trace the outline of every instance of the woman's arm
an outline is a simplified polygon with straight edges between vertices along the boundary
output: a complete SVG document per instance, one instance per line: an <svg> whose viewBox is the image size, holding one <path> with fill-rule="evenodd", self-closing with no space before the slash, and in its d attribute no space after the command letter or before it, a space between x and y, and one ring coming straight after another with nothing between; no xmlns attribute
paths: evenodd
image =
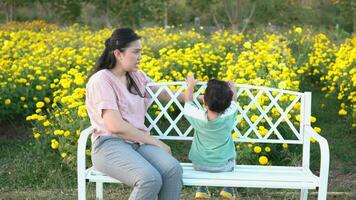
<svg viewBox="0 0 356 200"><path fill-rule="evenodd" d="M114 134L116 134L122 138L122 139L131 141L140 142L146 144L151 144L160 147L169 153L171 153L170 148L170 147L159 140L151 136L145 132L138 129L133 126L124 120L123 119L119 111L115 110L103 110L103 114L102 115L105 127L107 128L107 130Z"/></svg>
<svg viewBox="0 0 356 200"><path fill-rule="evenodd" d="M158 97L159 100L162 101L167 102L171 100L171 98L169 94L164 90L165 91L162 91ZM185 101L186 92L184 92L180 93L177 97L177 99L180 103L184 103ZM158 91L159 87L160 86L150 86L151 90L155 93ZM203 95L199 95L198 98L197 98L200 103L203 103ZM173 90L172 93L174 94L177 92Z"/></svg>
<svg viewBox="0 0 356 200"><path fill-rule="evenodd" d="M164 90L159 94L158 99L161 101L167 102L171 100L171 98L167 91ZM185 93L183 92L181 93L177 96L178 101L182 103L186 102L185 101ZM159 90L159 86L150 86L151 90L155 93ZM178 91L174 91L173 89L172 93L174 94Z"/></svg>

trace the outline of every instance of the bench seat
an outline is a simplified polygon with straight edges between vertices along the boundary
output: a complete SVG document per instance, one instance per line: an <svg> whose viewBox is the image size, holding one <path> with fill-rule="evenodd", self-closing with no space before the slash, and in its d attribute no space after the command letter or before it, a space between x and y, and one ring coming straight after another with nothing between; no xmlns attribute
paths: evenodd
<svg viewBox="0 0 356 200"><path fill-rule="evenodd" d="M296 189L314 189L319 185L318 180L319 178L313 174L310 170L302 167L293 167L271 166L243 165L235 165L235 172L227 172L213 173L198 171L194 170L191 163L181 163L183 170L183 181L184 185L193 186L205 185L206 186L229 186L238 187L273 188ZM86 178L91 182L102 182L119 183L121 182L104 174L91 167L86 170Z"/></svg>

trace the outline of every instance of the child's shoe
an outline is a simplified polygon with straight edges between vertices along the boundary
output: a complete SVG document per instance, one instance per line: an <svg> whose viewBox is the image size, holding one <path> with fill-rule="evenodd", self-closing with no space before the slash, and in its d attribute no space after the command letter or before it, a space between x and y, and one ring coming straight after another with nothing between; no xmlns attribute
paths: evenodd
<svg viewBox="0 0 356 200"><path fill-rule="evenodd" d="M236 199L236 195L233 187L224 187L220 193L220 196L224 198L225 199L231 200L235 200Z"/></svg>
<svg viewBox="0 0 356 200"><path fill-rule="evenodd" d="M200 186L196 191L195 195L195 199L207 199L211 197L211 196L210 192L209 192L207 187L203 186Z"/></svg>

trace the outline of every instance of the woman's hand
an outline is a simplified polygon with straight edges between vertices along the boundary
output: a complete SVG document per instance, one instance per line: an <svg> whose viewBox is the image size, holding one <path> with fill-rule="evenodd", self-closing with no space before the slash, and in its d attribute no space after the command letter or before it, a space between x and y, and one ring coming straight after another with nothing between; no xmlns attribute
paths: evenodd
<svg viewBox="0 0 356 200"><path fill-rule="evenodd" d="M155 145L161 148L167 152L167 153L172 154L171 152L171 148L167 145L161 141L157 139L157 144Z"/></svg>

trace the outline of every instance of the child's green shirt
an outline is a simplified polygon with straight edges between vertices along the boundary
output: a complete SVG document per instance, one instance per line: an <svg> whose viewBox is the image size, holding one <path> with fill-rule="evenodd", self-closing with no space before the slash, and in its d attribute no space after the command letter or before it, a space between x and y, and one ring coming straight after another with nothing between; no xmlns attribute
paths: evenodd
<svg viewBox="0 0 356 200"><path fill-rule="evenodd" d="M231 134L235 120L235 117L237 113L237 103L232 100L230 107L226 109L226 111L213 120L209 121L207 117L207 111L202 109L198 108L193 101L185 102L184 109L184 115L189 122L195 130L192 145L189 154L189 159L195 164L202 165L210 167L218 167L223 166L230 160L236 158L236 152L234 143Z"/></svg>

